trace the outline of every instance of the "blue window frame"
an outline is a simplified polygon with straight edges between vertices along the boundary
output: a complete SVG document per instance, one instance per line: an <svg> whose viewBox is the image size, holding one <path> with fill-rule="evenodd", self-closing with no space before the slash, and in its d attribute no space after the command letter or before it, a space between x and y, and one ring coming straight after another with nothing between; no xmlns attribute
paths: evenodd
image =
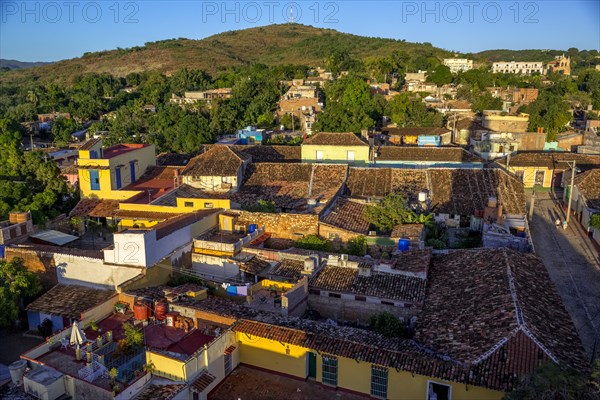
<svg viewBox="0 0 600 400"><path fill-rule="evenodd" d="M89 171L90 181L90 185L91 190L100 190L99 174L98 170L91 170Z"/></svg>
<svg viewBox="0 0 600 400"><path fill-rule="evenodd" d="M130 169L131 183L135 182L136 178L135 171L135 161L131 161L130 164Z"/></svg>
<svg viewBox="0 0 600 400"><path fill-rule="evenodd" d="M121 178L121 172L120 167L117 167L115 171L116 177L116 188L119 189L120 189L122 185Z"/></svg>

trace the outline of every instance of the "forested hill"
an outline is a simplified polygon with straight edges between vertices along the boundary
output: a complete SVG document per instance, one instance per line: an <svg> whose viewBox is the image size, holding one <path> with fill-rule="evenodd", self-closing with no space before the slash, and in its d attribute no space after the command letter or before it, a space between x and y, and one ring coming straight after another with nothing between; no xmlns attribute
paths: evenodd
<svg viewBox="0 0 600 400"><path fill-rule="evenodd" d="M373 56L379 57L402 51L411 56L418 55L440 57L451 56L449 52L434 47L430 44L411 43L399 40L363 37L339 32L334 30L317 28L298 24L279 24L242 30L225 32L201 40L173 39L147 43L143 46L90 53L86 53L81 57L59 62L38 68L4 73L3 79L14 81L26 78L38 78L44 81L66 82L74 76L89 73L110 73L115 76L125 76L132 72L139 72L152 70L167 73L186 67L192 69L202 69L210 73L215 73L217 69L259 62L269 65L290 64L321 65L325 57L335 52L343 52L353 59L363 59Z"/></svg>

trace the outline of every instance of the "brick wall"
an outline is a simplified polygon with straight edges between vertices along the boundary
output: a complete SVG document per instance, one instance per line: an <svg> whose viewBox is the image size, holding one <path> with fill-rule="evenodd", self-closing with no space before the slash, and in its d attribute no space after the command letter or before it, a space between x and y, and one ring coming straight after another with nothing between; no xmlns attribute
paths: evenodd
<svg viewBox="0 0 600 400"><path fill-rule="evenodd" d="M5 258L9 261L15 258L19 258L23 260L23 263L26 269L39 275L43 286L45 289L49 289L58 283L56 268L53 254L41 251L37 251L10 247L5 248Z"/></svg>
<svg viewBox="0 0 600 400"><path fill-rule="evenodd" d="M359 236L366 236L360 234L343 229L326 224L322 223L319 223L318 232L319 230L319 235L326 239L331 240L339 246L343 243L345 244L349 241Z"/></svg>
<svg viewBox="0 0 600 400"><path fill-rule="evenodd" d="M257 224L260 228L264 228L266 232L270 232L273 238L280 239L287 239L296 240L302 237L302 235L318 234L318 216L310 214L291 214L281 213L277 214L267 213L256 213L244 211L239 214L238 222L252 224Z"/></svg>
<svg viewBox="0 0 600 400"><path fill-rule="evenodd" d="M409 318L418 314L419 309L413 306L409 308L351 300L309 294L308 304L309 308L316 311L324 318L330 318L339 321L347 321L358 322L364 325L368 325L370 317L381 312L387 311L398 317Z"/></svg>

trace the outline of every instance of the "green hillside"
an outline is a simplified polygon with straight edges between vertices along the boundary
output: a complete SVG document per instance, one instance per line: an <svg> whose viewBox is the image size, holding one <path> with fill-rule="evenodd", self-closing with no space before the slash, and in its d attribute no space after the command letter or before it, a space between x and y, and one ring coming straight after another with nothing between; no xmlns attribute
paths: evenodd
<svg viewBox="0 0 600 400"><path fill-rule="evenodd" d="M203 69L212 74L219 68L242 65L258 62L270 65L286 64L321 65L324 58L334 51L347 51L351 58L364 59L371 56L378 57L389 55L397 51L403 51L412 56L436 57L440 58L453 55L449 52L435 47L430 44L411 43L399 40L365 37L297 24L280 24L221 33L201 40L177 39L165 40L127 49L119 49L85 54L81 57L63 61L37 68L19 71L12 71L2 74L2 80L39 79L43 81L65 82L80 74L89 73L110 73L116 76L124 76L129 73L151 70L169 73L185 67Z"/></svg>

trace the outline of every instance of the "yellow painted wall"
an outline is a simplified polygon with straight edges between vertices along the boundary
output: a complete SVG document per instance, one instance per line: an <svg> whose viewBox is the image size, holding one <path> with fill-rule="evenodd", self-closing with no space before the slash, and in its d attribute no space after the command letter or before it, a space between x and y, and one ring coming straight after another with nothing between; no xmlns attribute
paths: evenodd
<svg viewBox="0 0 600 400"><path fill-rule="evenodd" d="M510 166L509 169L512 173L516 173L518 171L523 171L523 182L525 187L530 188L534 186L536 171L545 171L545 175L544 180L543 187L547 188L551 187L552 183L553 175L553 170L549 169L545 167L514 167Z"/></svg>
<svg viewBox="0 0 600 400"><path fill-rule="evenodd" d="M177 198L177 207L181 212L185 212L191 210L196 210L216 208L230 209L230 203L231 203L229 199L200 199L192 198L194 199L181 198ZM193 202L193 207L186 207L185 204L187 202ZM206 207L209 203L213 206Z"/></svg>
<svg viewBox="0 0 600 400"><path fill-rule="evenodd" d="M307 355L308 349L237 332L237 338L240 343L240 362L276 372L290 375L304 379L307 375ZM388 389L387 398L402 400L425 399L429 381L446 384L452 386L452 400L500 400L504 396L503 392L451 382L410 373L392 368L388 368ZM371 387L371 368L373 364L365 362L358 362L352 359L342 357L338 357L338 387L348 390L370 395ZM315 351L317 363L316 380L322 383L322 355ZM285 351L289 346L289 356Z"/></svg>
<svg viewBox="0 0 600 400"><path fill-rule="evenodd" d="M156 371L165 373L173 376L185 381L186 379L186 371L184 368L185 362L161 355L150 351L146 351L146 363L148 364L153 363L155 367Z"/></svg>
<svg viewBox="0 0 600 400"><path fill-rule="evenodd" d="M101 142L98 142L91 150L80 150L79 155L78 166L91 167L97 166L106 168L98 170L99 176L100 190L91 190L90 173L89 169L79 169L80 192L82 197L106 199L119 200L124 200L140 193L139 191L124 191L116 189L116 168L120 166L121 174L121 187L125 187L131 183L131 179L129 165L129 161L136 161L136 180L138 180L146 171L149 166L156 165L155 146L151 145L146 147L129 151L109 159L104 158L94 159L90 159L90 151L94 150L100 153Z"/></svg>
<svg viewBox="0 0 600 400"><path fill-rule="evenodd" d="M136 226L140 228L150 228L156 225L162 221L145 220L135 219L124 219L120 221L120 225L123 229L127 228L131 228L135 226Z"/></svg>
<svg viewBox="0 0 600 400"><path fill-rule="evenodd" d="M245 333L237 333L237 339L240 343L240 362L280 373L302 378L306 378L306 353L307 349L293 345L283 344L279 342L266 339L255 336L246 335ZM289 354L286 354L286 348L289 348Z"/></svg>
<svg viewBox="0 0 600 400"><path fill-rule="evenodd" d="M269 280L270 279L264 279L255 284L251 288L251 292L258 291L262 289L268 289L272 287L276 288L280 291L286 291L292 288L296 284Z"/></svg>
<svg viewBox="0 0 600 400"><path fill-rule="evenodd" d="M316 156L316 151L323 151L323 162L328 162L347 163L347 155L348 151L354 151L354 164L367 164L369 161L369 145L361 146L330 146L308 145L301 145L301 156L303 162L309 162L313 163L317 161Z"/></svg>

